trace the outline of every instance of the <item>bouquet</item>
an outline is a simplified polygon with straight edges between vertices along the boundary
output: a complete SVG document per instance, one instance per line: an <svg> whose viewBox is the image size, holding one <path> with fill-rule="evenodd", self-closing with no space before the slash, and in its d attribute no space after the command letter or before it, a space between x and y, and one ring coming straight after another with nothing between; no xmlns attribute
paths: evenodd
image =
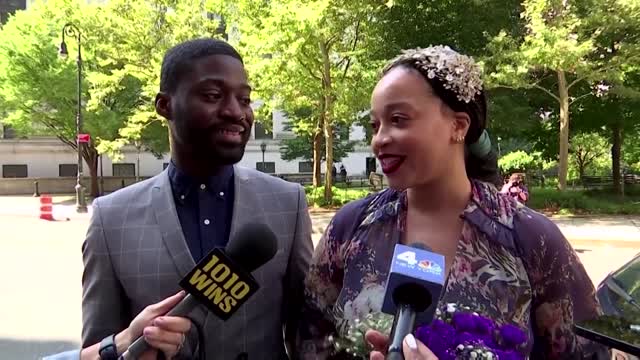
<svg viewBox="0 0 640 360"><path fill-rule="evenodd" d="M527 342L527 334L517 326L509 324L499 325L492 320L474 312L468 307L461 307L456 304L448 304L446 311L436 311L436 317L430 325L418 327L415 333L416 338L423 342L441 360L478 360L482 359L493 360L525 360L523 352ZM331 339L338 351L343 351L357 358L367 358L371 349L366 343L364 336L367 330L372 329L388 334L392 328L393 317L389 315L379 314L369 314L363 319L357 319L347 331L346 336L338 339Z"/></svg>

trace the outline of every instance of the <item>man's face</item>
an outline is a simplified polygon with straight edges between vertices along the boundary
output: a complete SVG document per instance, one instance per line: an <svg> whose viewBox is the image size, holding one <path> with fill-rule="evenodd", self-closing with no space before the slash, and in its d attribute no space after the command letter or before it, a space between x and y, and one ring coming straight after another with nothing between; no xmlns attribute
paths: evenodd
<svg viewBox="0 0 640 360"><path fill-rule="evenodd" d="M167 94L167 112L173 139L173 146L178 147L180 152L186 153L200 161L216 166L234 164L240 161L243 156L246 144L249 140L251 127L254 120L250 97L251 88L249 87L246 73L242 64L238 59L225 55L214 55L198 59L193 62L190 70L181 77L172 94ZM157 100L155 108L163 115Z"/></svg>

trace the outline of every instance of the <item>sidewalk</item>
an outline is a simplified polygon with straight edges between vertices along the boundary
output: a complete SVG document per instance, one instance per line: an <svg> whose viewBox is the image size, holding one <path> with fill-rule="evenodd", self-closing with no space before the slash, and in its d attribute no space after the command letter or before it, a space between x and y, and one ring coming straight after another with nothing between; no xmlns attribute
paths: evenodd
<svg viewBox="0 0 640 360"><path fill-rule="evenodd" d="M571 243L575 247L611 246L621 248L630 248L640 250L640 216L606 216L577 216L573 217L565 216L555 216L551 218L558 226L565 236ZM311 214L313 226L313 235L314 242L318 241L324 230L333 216L334 212L323 210L319 210L311 209Z"/></svg>
<svg viewBox="0 0 640 360"><path fill-rule="evenodd" d="M640 216L603 216L555 216L551 218L559 227L565 236L574 246L578 245L583 246L612 246L620 248L629 248L640 249Z"/></svg>

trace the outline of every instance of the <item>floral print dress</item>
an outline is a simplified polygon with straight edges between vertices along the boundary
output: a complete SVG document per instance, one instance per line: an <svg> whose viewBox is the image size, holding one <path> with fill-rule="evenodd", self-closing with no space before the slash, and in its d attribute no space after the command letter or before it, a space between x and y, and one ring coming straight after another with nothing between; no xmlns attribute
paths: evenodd
<svg viewBox="0 0 640 360"><path fill-rule="evenodd" d="M572 329L574 322L591 318L600 314L593 285L573 249L553 222L498 191L493 185L472 180L472 198L462 214L463 228L443 293L439 301L439 308L444 309L449 302L469 307L501 324L517 325L529 335L523 352L531 359L565 359L608 358L607 350L575 335ZM306 300L298 336L298 352L303 359L326 359L331 357L334 348L329 340L332 336L344 336L350 325L370 313L380 312L384 296L384 288L395 245L403 239L407 206L406 193L388 189L346 205L333 218L317 248L306 281Z"/></svg>

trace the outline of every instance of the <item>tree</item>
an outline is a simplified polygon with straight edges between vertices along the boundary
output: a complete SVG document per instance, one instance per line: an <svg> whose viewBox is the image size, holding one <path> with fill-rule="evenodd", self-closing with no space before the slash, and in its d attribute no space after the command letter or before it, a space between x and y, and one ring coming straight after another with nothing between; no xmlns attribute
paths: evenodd
<svg viewBox="0 0 640 360"><path fill-rule="evenodd" d="M292 130L296 134L295 138L282 140L282 145L280 149L282 160L291 161L298 159L303 159L307 161L313 161L313 132L306 130L299 129L294 127L290 121L285 126L285 130ZM341 162L343 158L347 157L349 153L353 151L359 141L353 141L345 140L342 136L338 136L334 141L333 158L334 162ZM321 148L321 155L320 162L326 161L326 142L322 140L320 144ZM338 133L343 134L342 129L338 129Z"/></svg>
<svg viewBox="0 0 640 360"><path fill-rule="evenodd" d="M34 5L30 10L16 13L0 31L0 37L4 40L0 45L0 90L5 116L3 122L12 126L20 134L49 134L55 136L77 152L75 120L77 104L76 75L77 70L75 61L64 61L58 57L58 46L61 41L61 32L64 24L70 20L82 30L83 52L83 71L88 76L84 77L82 98L91 102L91 75L100 69L94 62L94 53L90 50L97 39L90 34L83 31L92 25L99 26L101 18L97 7L84 5L68 0L54 0ZM124 92L118 96L110 96L87 107L83 113L84 121L84 131L92 135L92 142L81 148L83 160L88 164L91 177L91 195L98 196L97 171L98 154L96 147L102 139L110 139L115 137L127 111L129 100ZM77 43L72 39L67 38L67 43L72 60L77 52Z"/></svg>
<svg viewBox="0 0 640 360"><path fill-rule="evenodd" d="M326 143L324 154L326 160L325 201L331 202L332 167L334 160L334 141L336 124L343 121L347 126L356 119L356 114L366 109L374 77L369 59L364 54L364 41L370 21L370 7L355 3L332 0L274 0L263 2L245 0L227 9L231 23L238 23L241 48L249 58L247 62L258 96L265 101L265 105L272 109L283 109L287 114L304 107L312 110L312 114L302 120L313 139L314 185L319 185L322 142Z"/></svg>
<svg viewBox="0 0 640 360"><path fill-rule="evenodd" d="M607 139L596 133L583 133L573 136L571 140L570 149L576 164L578 170L578 174L580 178L584 177L586 170L600 158L606 155L607 151Z"/></svg>
<svg viewBox="0 0 640 360"><path fill-rule="evenodd" d="M637 5L632 2L610 0L604 1L585 1L578 3L571 3L567 1L533 0L524 0L523 5L524 9L522 16L526 21L526 34L522 36L509 35L504 31L494 38L489 47L493 56L486 63L491 85L513 88L538 89L556 101L559 111L559 189L564 190L566 186L568 163L570 106L596 93L592 87L583 93L575 91L585 82L595 86L599 82L615 79L619 78L622 70L630 63L637 60L639 55L637 42L632 36L620 37L615 43L603 43L602 35L609 27L617 28L621 17L627 17L637 23Z"/></svg>
<svg viewBox="0 0 640 360"><path fill-rule="evenodd" d="M226 37L226 28L223 21L215 12L212 5L202 2L196 4L187 0L158 0L142 1L110 0L102 8L106 16L105 24L93 30L99 38L106 40L96 45L97 61L107 66L107 70L93 76L94 94L97 100L126 92L130 93L133 105L124 125L119 129L117 138L112 141L103 141L100 150L118 158L120 149L127 144L137 144L159 156L170 149L168 129L164 120L155 113L154 100L159 88L162 58L169 48L183 41L199 37Z"/></svg>

